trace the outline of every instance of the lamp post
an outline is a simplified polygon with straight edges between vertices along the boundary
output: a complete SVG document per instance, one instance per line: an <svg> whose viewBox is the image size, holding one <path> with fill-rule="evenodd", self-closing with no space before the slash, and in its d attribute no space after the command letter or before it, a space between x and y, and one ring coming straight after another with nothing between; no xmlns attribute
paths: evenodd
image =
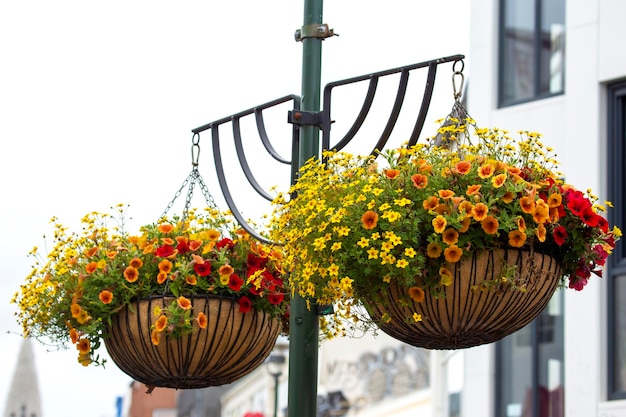
<svg viewBox="0 0 626 417"><path fill-rule="evenodd" d="M285 361L285 356L279 351L271 354L267 361L267 369L269 373L273 376L274 380L274 407L273 416L277 417L278 407L278 399L279 383L279 379L282 374Z"/></svg>

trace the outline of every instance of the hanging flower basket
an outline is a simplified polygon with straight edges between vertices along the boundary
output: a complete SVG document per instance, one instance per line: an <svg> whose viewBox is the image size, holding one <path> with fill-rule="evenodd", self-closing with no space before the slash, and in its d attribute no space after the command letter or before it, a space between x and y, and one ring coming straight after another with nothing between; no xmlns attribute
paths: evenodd
<svg viewBox="0 0 626 417"><path fill-rule="evenodd" d="M106 362L97 352L104 342L113 360L125 372L145 385L178 388L195 388L229 383L251 371L269 354L279 333L288 329L283 324L288 314L289 294L283 283L282 255L280 249L257 241L239 227L229 215L212 208L203 211L189 210L185 218L174 216L141 227L136 235L128 232L124 206L118 206L116 215L91 213L84 217L81 233L71 232L55 220L55 245L46 258L39 256L36 248L31 254L37 259L30 275L13 300L19 307L18 318L25 334L62 348L70 344L77 350L78 362L84 366Z"/></svg>
<svg viewBox="0 0 626 417"><path fill-rule="evenodd" d="M106 349L118 367L136 380L150 386L184 389L199 388L228 384L246 375L263 362L272 350L281 328L280 320L262 311L252 310L242 314L236 297L202 296L189 296L193 317L203 313L205 318L193 324L195 330L177 338L153 333L159 317L153 313L166 308L176 297L152 297L140 299L127 306L115 316L109 330L109 335L105 340ZM154 336L161 340L152 340Z"/></svg>
<svg viewBox="0 0 626 417"><path fill-rule="evenodd" d="M452 349L467 348L496 341L520 329L537 317L547 304L561 280L561 263L549 255L517 249L500 250L475 252L471 257L449 267L453 275L454 284L445 288L445 293L438 297L426 294L420 302L413 299L406 288L394 281L374 299L368 300L362 299L371 318L379 324L382 331L397 339L414 346L430 349ZM511 291L511 286L516 286L524 290ZM417 285L424 285L423 280L418 280ZM419 320L413 319L414 314Z"/></svg>
<svg viewBox="0 0 626 417"><path fill-rule="evenodd" d="M334 305L335 314L321 318L321 329L328 339L378 328L410 344L432 348L451 349L492 342L523 327L543 310L558 284L582 291L592 275L599 275L622 232L616 227L610 228L604 214L611 203L600 203L598 197L564 182L552 149L543 144L539 133L520 131L518 139L501 129L479 128L457 101L451 115L443 121L435 136L413 146L385 150L375 155L360 156L341 151L325 151L320 159L312 158L304 164L288 196L278 195L273 221L274 239L284 243L283 249L292 290L312 303Z"/></svg>

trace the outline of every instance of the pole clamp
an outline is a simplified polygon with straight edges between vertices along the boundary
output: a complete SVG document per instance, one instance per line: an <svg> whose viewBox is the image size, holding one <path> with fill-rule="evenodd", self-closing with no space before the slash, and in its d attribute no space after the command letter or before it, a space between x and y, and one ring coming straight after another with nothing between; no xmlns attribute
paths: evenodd
<svg viewBox="0 0 626 417"><path fill-rule="evenodd" d="M288 123L304 126L315 126L323 128L323 120L324 122L323 112L314 112L299 110L294 110L292 111L288 111Z"/></svg>
<svg viewBox="0 0 626 417"><path fill-rule="evenodd" d="M324 39L330 37L335 36L334 30L329 28L328 24L311 24L303 26L301 29L296 29L294 36L296 42L299 42L306 38L315 38Z"/></svg>

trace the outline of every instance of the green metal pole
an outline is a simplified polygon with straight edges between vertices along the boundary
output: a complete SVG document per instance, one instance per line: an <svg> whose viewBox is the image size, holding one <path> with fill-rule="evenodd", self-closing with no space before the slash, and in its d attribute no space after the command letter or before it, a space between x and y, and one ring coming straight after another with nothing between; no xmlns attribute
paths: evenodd
<svg viewBox="0 0 626 417"><path fill-rule="evenodd" d="M295 294L291 301L290 320L289 376L288 387L288 417L317 417L317 412L318 352L319 342L319 322L316 313L307 309L306 300ZM322 38L312 37L303 37L302 84L301 110L305 111L316 112L320 110L321 71L321 62ZM301 127L298 168L311 157L319 155L319 127L306 125ZM311 25L322 25L323 0L304 0L304 20L303 33Z"/></svg>

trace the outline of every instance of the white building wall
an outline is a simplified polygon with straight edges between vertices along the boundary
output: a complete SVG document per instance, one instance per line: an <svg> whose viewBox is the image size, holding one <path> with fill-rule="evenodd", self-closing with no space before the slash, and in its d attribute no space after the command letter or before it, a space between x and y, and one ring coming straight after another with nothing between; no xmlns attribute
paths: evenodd
<svg viewBox="0 0 626 417"><path fill-rule="evenodd" d="M471 115L482 127L496 126L514 132L521 129L543 132L544 142L555 149L567 180L581 189L592 188L602 199L605 194L605 151L606 109L603 82L626 78L626 57L624 50L623 20L626 15L626 0L566 0L566 50L565 95L497 109L498 21L498 0L472 0L470 16L470 51L466 60L470 72L468 107ZM594 278L582 292L566 291L565 298L565 416L570 417L626 417L626 401L606 401L607 370L606 365L606 282ZM465 364L465 387L463 395L463 416L494 416L494 350L491 345L467 350Z"/></svg>

